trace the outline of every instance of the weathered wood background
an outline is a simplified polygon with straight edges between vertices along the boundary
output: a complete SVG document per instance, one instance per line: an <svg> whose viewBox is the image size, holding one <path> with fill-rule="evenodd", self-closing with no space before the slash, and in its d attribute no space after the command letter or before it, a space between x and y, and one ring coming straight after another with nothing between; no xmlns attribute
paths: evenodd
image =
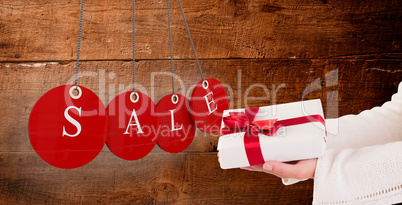
<svg viewBox="0 0 402 205"><path fill-rule="evenodd" d="M31 109L40 96L53 87L73 82L78 34L80 0L0 0L0 204L111 204L229 204L233 203L256 204L309 204L312 200L312 180L284 187L279 179L265 174L238 170L221 170L216 158L217 135L208 135L197 131L195 139L189 148L180 154L169 154L156 147L147 157L136 161L125 161L115 156L105 147L95 160L80 168L69 170L54 168L42 160L34 151L29 142L27 123ZM320 1L294 0L262 1L258 0L181 0L205 76L217 78L227 86L232 108L258 106L302 100L304 92L306 98L318 98L322 100L327 117L335 117L347 114L354 114L381 104L390 99L402 77L402 2L398 0L344 1L324 0ZM130 0L104 1L87 0L85 4L81 55L80 84L93 90L106 104L118 94L131 88L131 66L132 4ZM166 0L137 0L137 82L141 90L151 96L155 102L171 92L169 72L169 55ZM192 86L200 80L180 11L178 3L171 0L173 44L175 62L176 84L178 91L188 96Z"/></svg>

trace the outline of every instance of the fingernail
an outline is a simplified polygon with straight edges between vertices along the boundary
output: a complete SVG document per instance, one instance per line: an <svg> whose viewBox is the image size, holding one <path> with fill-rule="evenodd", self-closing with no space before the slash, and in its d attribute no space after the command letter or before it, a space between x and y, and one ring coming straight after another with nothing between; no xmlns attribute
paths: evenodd
<svg viewBox="0 0 402 205"><path fill-rule="evenodd" d="M265 165L264 164L263 169L268 171L272 171L273 167L270 165Z"/></svg>

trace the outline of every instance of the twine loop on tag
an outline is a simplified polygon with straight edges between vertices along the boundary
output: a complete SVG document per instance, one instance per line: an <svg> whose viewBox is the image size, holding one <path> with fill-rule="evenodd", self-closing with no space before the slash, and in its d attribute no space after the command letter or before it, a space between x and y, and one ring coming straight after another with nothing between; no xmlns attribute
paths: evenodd
<svg viewBox="0 0 402 205"><path fill-rule="evenodd" d="M133 103L137 103L139 100L139 96L137 92L135 91L133 91L130 95L130 99Z"/></svg>
<svg viewBox="0 0 402 205"><path fill-rule="evenodd" d="M175 94L173 94L171 98L171 100L173 104L177 104L179 100L179 97Z"/></svg>
<svg viewBox="0 0 402 205"><path fill-rule="evenodd" d="M69 91L70 97L74 99L79 99L82 95L82 91L80 87L78 86L72 86ZM73 92L76 91L76 93Z"/></svg>
<svg viewBox="0 0 402 205"><path fill-rule="evenodd" d="M209 87L209 84L207 80L204 80L202 84L203 88L206 89Z"/></svg>

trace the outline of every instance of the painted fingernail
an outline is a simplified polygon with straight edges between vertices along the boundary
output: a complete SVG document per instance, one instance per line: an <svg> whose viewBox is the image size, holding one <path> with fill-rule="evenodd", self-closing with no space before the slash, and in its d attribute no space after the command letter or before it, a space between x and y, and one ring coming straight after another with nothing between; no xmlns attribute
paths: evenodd
<svg viewBox="0 0 402 205"><path fill-rule="evenodd" d="M264 164L263 169L268 171L272 171L273 167L270 165L265 165Z"/></svg>

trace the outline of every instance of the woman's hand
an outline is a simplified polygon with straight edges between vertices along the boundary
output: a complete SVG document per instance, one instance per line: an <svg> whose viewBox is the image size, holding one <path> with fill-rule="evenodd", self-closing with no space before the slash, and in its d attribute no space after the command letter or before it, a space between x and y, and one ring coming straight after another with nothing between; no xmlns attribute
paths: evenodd
<svg viewBox="0 0 402 205"><path fill-rule="evenodd" d="M241 169L252 171L256 171L263 172L274 175L280 178L286 178L303 179L314 178L315 171L317 162L317 158L313 159L301 160L294 163L284 163L276 161L268 161L263 164L264 165L259 165L248 167L242 167ZM219 159L219 152L218 154L218 161Z"/></svg>

